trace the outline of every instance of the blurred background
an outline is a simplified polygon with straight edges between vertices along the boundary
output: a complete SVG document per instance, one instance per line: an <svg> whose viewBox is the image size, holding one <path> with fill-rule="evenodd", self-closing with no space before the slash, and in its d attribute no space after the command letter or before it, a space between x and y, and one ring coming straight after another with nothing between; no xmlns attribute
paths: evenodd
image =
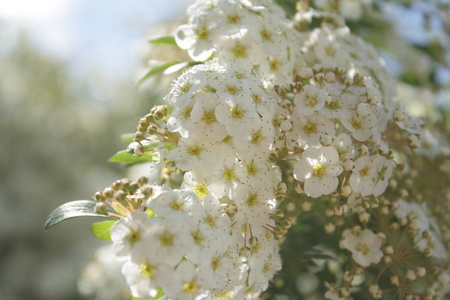
<svg viewBox="0 0 450 300"><path fill-rule="evenodd" d="M81 274L95 282L96 278L101 282L102 275L92 269L86 271L85 264L91 260L108 262L108 250L94 254L97 248L108 243L96 240L90 232L91 220L81 218L65 222L45 232L43 226L46 218L53 209L66 202L79 199L91 199L93 194L124 175L124 170L118 165L107 162L109 157L127 146L120 139L120 134L134 132L138 121L153 105L161 100L165 91L149 84L137 89L136 82L149 68L149 59L157 57L162 60L170 60L168 49L152 49L147 42L152 36L170 34L176 23L185 16L185 11L191 0L158 1L20 0L0 0L0 291L0 300L39 299L49 300L97 298L90 291L90 286L81 280L78 284L84 296L77 289L77 281ZM361 17L345 17L352 30L374 44L387 62L387 67L402 83L401 91L409 97L424 97L445 111L450 111L449 89L450 81L450 21L448 1L361 1L370 4L361 8ZM279 1L292 15L296 0ZM444 132L448 132L448 124L444 124Z"/></svg>
<svg viewBox="0 0 450 300"><path fill-rule="evenodd" d="M136 81L148 67L145 57L149 56L150 48L147 42L162 23L174 19L184 11L189 1L134 1L44 0L40 1L22 0L0 0L0 267L0 300L39 299L51 300L80 299L77 289L77 280L86 262L94 256L94 250L106 242L97 241L89 231L93 220L83 219L71 220L44 232L43 225L50 212L63 203L78 199L90 199L94 193L125 175L117 164L108 163L108 158L128 145L120 141L120 134L134 131L139 118L153 106L153 102L160 100L158 91L135 88Z"/></svg>

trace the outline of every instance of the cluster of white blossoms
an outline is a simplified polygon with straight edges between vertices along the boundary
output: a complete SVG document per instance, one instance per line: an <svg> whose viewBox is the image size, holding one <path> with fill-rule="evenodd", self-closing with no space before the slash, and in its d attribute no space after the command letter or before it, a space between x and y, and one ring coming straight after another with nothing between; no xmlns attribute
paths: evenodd
<svg viewBox="0 0 450 300"><path fill-rule="evenodd" d="M294 220L285 216L281 203L288 194L312 199L326 196L333 200L333 215L355 214L364 225L371 219L368 210L380 204L379 197L386 191L395 166L392 147L405 146L414 149L417 145L420 124L394 105L395 86L374 50L361 39L353 36L341 20L334 20L334 25L323 20L319 28L312 28L312 19L321 16L314 10L299 11L292 21L286 18L282 9L271 0L198 0L188 10L188 23L179 27L175 35L176 43L198 63L175 80L166 98L167 105L156 107L139 122L134 153L138 156L160 148L164 158L166 177L181 175L180 185L139 185L122 191L117 183L114 190L104 190L97 198L115 198L115 203L106 203L115 208L120 218L111 229L114 253L125 263L122 271L133 296L143 298L155 297L160 287L169 299L256 299L268 286L269 281L280 268L279 242ZM351 233L347 230L341 245L349 251L357 264L364 267L380 262L382 238L368 228ZM422 236L430 226L418 223L418 236Z"/></svg>

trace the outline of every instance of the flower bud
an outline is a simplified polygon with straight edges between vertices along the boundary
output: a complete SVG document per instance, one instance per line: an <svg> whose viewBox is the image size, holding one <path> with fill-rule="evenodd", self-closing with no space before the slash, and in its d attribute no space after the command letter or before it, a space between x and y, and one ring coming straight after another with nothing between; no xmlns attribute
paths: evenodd
<svg viewBox="0 0 450 300"><path fill-rule="evenodd" d="M107 212L107 207L105 203L103 202L99 202L98 204L97 202L94 208L94 211L99 214L105 214L106 216Z"/></svg>
<svg viewBox="0 0 450 300"><path fill-rule="evenodd" d="M292 129L292 125L291 121L287 120L283 120L280 124L280 129L285 132L287 132L291 130Z"/></svg>

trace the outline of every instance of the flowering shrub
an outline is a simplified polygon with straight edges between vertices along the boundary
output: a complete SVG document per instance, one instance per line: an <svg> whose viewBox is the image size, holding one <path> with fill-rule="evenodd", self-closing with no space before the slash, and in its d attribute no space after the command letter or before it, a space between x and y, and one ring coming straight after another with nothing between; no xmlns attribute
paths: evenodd
<svg viewBox="0 0 450 300"><path fill-rule="evenodd" d="M165 297L169 299L256 299L269 287L269 282L282 267L280 245L289 245L289 235L299 235L308 230L313 233L318 229L303 229L297 224L315 216L323 221L324 235L329 235L327 246L318 238L311 240L309 252L299 248L295 255L309 257L316 264L334 261L340 270L332 276L318 275L326 289L322 296L328 299L374 298L433 299L445 296L448 282L448 235L444 235L425 203L408 191L408 173L414 171L407 161L420 146L422 121L411 116L395 99L396 82L386 70L373 47L351 33L341 16L303 7L289 20L278 5L269 0L198 0L188 8L188 21L177 29L174 39L163 40L186 50L193 61L173 83L163 105L154 107L140 120L129 151L120 152L112 160L127 163L147 162L158 156L163 167L161 182L151 183L146 176L136 181L119 180L94 195L95 201L72 202L58 208L49 218L47 228L72 216L95 215L113 219L94 226L94 233L102 238L111 239L116 257L123 262L122 272L132 295L143 299ZM345 13L349 1L340 7ZM296 232L287 232L295 224ZM309 269L311 277L318 272ZM308 226L317 226L316 220Z"/></svg>

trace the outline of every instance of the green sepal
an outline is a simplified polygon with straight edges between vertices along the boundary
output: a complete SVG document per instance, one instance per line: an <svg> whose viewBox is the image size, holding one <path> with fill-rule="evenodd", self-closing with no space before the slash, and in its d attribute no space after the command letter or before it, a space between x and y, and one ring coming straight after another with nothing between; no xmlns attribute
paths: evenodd
<svg viewBox="0 0 450 300"><path fill-rule="evenodd" d="M179 62L169 62L155 67L151 69L140 79L136 85L136 87L138 87L145 81L152 76L162 72L172 66L181 63Z"/></svg>
<svg viewBox="0 0 450 300"><path fill-rule="evenodd" d="M152 38L153 39L149 40L149 43L154 44L163 44L167 45L178 46L176 43L175 37L173 36L162 36L164 37L160 37Z"/></svg>
<svg viewBox="0 0 450 300"><path fill-rule="evenodd" d="M113 156L109 159L109 162L122 163L129 165L131 165L149 162L158 162L159 158L159 156L158 152L154 151L155 152L146 152L141 156L136 156L134 155L132 150L124 150L118 152Z"/></svg>
<svg viewBox="0 0 450 300"><path fill-rule="evenodd" d="M109 218L110 216L104 214L100 214L95 211L95 207L98 202L90 200L76 200L64 204L55 209L47 218L44 227L45 230L52 227L57 224L68 219L76 217L82 217L86 216L95 217L105 217ZM113 212L110 208L109 211Z"/></svg>
<svg viewBox="0 0 450 300"><path fill-rule="evenodd" d="M111 228L116 221L100 221L102 222L97 222L93 224L92 223L91 230L95 237L96 237L101 240L111 240Z"/></svg>

